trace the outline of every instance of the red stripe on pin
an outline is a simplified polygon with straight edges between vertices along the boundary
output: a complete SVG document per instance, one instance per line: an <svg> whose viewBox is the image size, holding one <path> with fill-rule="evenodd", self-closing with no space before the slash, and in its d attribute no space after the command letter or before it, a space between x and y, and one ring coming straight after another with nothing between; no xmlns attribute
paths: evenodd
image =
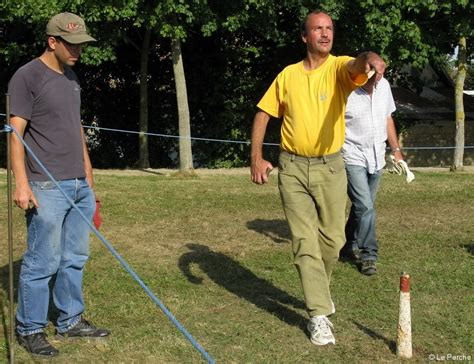
<svg viewBox="0 0 474 364"><path fill-rule="evenodd" d="M410 291L410 277L408 274L404 273L402 273L400 277L400 291L405 293L409 293Z"/></svg>

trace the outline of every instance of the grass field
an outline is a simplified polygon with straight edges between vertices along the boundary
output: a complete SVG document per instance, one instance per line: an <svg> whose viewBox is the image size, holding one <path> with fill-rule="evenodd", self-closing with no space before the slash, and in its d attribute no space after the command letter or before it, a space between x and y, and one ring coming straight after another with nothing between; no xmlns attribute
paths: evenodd
<svg viewBox="0 0 474 364"><path fill-rule="evenodd" d="M416 172L416 181L407 185L401 176L384 174L377 202L380 249L379 274L372 277L362 276L350 262L339 262L333 275L332 292L337 312L332 317L336 339L336 346L318 348L311 344L305 331L306 317L299 280L292 263L289 233L280 204L275 173L267 186L252 185L248 173L197 173L197 177L187 178L160 173L118 174L97 171L96 190L103 203L101 232L155 294L218 363L299 363L398 362L395 349L399 294L398 289L400 271L411 274L411 293L413 352L415 362L428 361L431 353L439 358L450 355L474 359L474 273L474 175L466 173L438 173ZM52 324L47 331L61 354L51 363L201 363L203 358L167 318L109 252L96 236L91 238L91 256L86 269L84 285L87 319L112 331L112 336L106 341L80 341L66 342L54 340ZM7 212L5 207L0 214L2 287L0 301L2 311L0 362L6 362L8 355L8 304ZM22 253L25 248L25 232L22 211L14 208L14 234L15 288ZM35 361L15 343L16 362L31 363ZM6 174L0 174L0 193L6 197Z"/></svg>

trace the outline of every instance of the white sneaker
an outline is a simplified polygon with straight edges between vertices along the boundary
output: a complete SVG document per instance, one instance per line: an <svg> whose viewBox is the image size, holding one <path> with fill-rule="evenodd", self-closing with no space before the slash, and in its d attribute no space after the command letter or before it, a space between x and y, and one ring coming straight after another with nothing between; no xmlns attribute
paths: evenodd
<svg viewBox="0 0 474 364"><path fill-rule="evenodd" d="M331 329L333 326L327 317L323 315L319 316L315 316L311 317L307 325L307 328L310 334L310 338L311 342L315 345L320 346L331 344L335 345L335 339Z"/></svg>

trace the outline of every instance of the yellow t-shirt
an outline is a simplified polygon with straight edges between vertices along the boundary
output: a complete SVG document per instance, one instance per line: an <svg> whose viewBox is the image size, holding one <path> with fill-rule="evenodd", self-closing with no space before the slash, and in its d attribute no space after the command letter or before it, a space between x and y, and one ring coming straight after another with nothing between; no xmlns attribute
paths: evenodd
<svg viewBox="0 0 474 364"><path fill-rule="evenodd" d="M286 67L276 78L258 104L257 107L276 118L283 118L281 130L281 148L290 153L303 156L320 156L334 153L340 150L344 142L345 124L344 118L346 101L350 93L356 88L363 85L367 80L367 75L357 75L356 80L352 80L346 66L352 57L345 56L337 57L330 54L328 58L318 69L308 71L304 69L303 61Z"/></svg>

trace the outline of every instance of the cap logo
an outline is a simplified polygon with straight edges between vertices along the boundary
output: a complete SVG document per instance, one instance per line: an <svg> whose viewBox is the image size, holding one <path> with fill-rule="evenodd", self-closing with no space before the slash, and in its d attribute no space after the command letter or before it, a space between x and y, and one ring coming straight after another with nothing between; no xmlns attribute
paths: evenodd
<svg viewBox="0 0 474 364"><path fill-rule="evenodd" d="M75 23L68 23L66 27L68 31L76 31L82 28L83 28L83 26L79 24Z"/></svg>

